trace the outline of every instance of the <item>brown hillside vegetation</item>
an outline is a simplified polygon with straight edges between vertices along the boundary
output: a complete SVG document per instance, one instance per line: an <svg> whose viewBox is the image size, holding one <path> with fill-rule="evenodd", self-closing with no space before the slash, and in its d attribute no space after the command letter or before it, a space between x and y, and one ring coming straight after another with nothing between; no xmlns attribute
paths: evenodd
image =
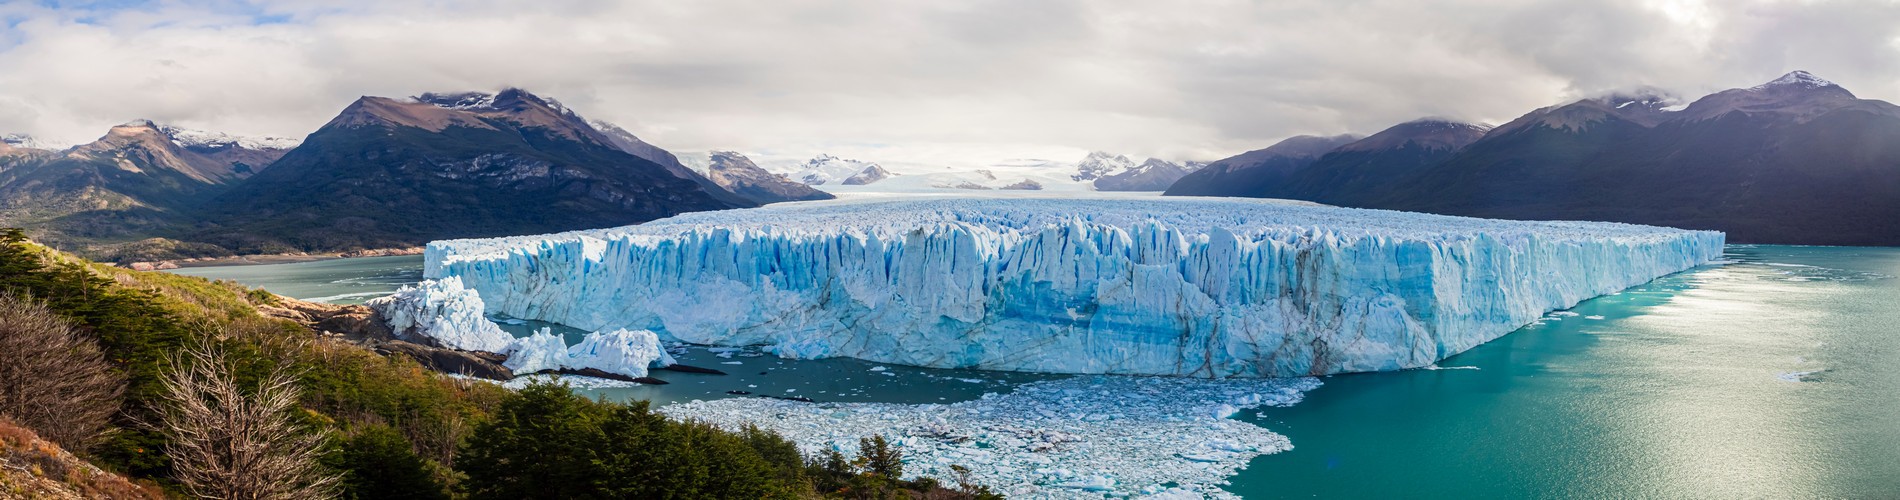
<svg viewBox="0 0 1900 500"><path fill-rule="evenodd" d="M52 442L40 438L35 432L0 418L0 498L39 499L158 499L163 497L156 488L135 484L122 476L105 471L78 458Z"/></svg>

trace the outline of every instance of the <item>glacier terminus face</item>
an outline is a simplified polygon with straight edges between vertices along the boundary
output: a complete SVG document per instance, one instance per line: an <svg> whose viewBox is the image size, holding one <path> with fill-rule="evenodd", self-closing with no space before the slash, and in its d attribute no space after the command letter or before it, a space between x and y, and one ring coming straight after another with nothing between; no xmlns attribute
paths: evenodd
<svg viewBox="0 0 1900 500"><path fill-rule="evenodd" d="M917 366L1070 373L1143 374L1209 377L1280 377L1423 367L1508 333L1554 310L1706 263L1721 254L1724 234L1612 223L1504 221L1223 198L1020 199L924 199L798 203L756 209L692 213L633 226L528 237L439 241L427 246L425 275L431 279L454 278L478 292L488 312L591 329L652 330L665 339L712 345L764 345L780 356L802 358L841 356Z"/></svg>

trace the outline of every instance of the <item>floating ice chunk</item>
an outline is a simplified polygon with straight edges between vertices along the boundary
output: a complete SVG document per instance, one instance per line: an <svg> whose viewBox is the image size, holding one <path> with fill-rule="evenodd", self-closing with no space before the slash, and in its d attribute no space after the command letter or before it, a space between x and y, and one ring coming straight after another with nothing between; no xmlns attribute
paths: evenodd
<svg viewBox="0 0 1900 500"><path fill-rule="evenodd" d="M1238 412L1238 408L1232 405L1225 404L1221 404L1214 407L1212 415L1216 418L1228 418L1230 417Z"/></svg>
<svg viewBox="0 0 1900 500"><path fill-rule="evenodd" d="M546 370L572 369L577 370L590 368L635 378L648 376L648 367L672 365L675 361L660 346L656 336L651 331L618 329L613 331L589 333L579 344L566 346L561 337L551 334L550 329L544 328L530 336L518 339L502 351L509 356L502 364L518 375Z"/></svg>
<svg viewBox="0 0 1900 500"><path fill-rule="evenodd" d="M1599 315L1592 315L1588 316L1584 316L1584 319L1591 320L1601 320L1605 319L1605 316Z"/></svg>
<svg viewBox="0 0 1900 500"><path fill-rule="evenodd" d="M529 336L516 339L506 350L507 359L502 364L514 373L524 374L547 370L557 370L566 366L567 356L567 347L562 338L552 334L549 328L542 328Z"/></svg>
<svg viewBox="0 0 1900 500"><path fill-rule="evenodd" d="M1114 490L1117 484L1114 478L1104 475L1089 475L1070 481L1065 482L1060 484L1061 487L1077 489L1085 491L1100 492L1105 492Z"/></svg>
<svg viewBox="0 0 1900 500"><path fill-rule="evenodd" d="M1788 382L1804 382L1809 381L1816 375L1826 370L1812 370L1810 371L1801 371L1781 373L1777 375L1778 379Z"/></svg>
<svg viewBox="0 0 1900 500"><path fill-rule="evenodd" d="M515 339L484 316L485 304L475 290L465 288L461 279L456 276L425 281L413 286L404 286L392 295L369 300L366 304L383 315L390 327L399 338L425 344L460 350L498 352L506 349Z"/></svg>
<svg viewBox="0 0 1900 500"><path fill-rule="evenodd" d="M566 367L573 369L593 368L608 372L637 378L648 376L648 367L672 365L676 362L661 347L657 336L652 331L617 329L612 331L590 333L579 343L567 349Z"/></svg>

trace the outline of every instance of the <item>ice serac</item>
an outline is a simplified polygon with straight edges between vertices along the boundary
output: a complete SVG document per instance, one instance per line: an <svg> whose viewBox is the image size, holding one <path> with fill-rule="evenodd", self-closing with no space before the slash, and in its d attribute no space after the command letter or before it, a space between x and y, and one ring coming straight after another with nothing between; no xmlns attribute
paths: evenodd
<svg viewBox="0 0 1900 500"><path fill-rule="evenodd" d="M1723 234L1613 223L1505 221L1215 198L1153 199L946 199L812 203L751 210L686 214L635 226L532 237L439 241L427 246L426 276L459 279L481 294L489 311L592 329L652 329L664 338L704 344L769 345L780 356L807 358L841 356L908 365L1050 372L1222 376L1286 376L1423 367L1519 328L1547 312L1708 262L1722 253Z"/></svg>
<svg viewBox="0 0 1900 500"><path fill-rule="evenodd" d="M647 376L651 367L662 367L676 364L675 360L662 347L656 334L650 331L618 329L587 334L580 343L570 347L558 336L544 328L529 336L517 339L505 350L508 357L504 365L516 374L525 374L548 370L569 369L573 370L594 369L635 378Z"/></svg>
<svg viewBox="0 0 1900 500"><path fill-rule="evenodd" d="M515 339L496 324L485 317L483 300L473 289L465 288L460 278L450 277L444 279L425 281L415 286L404 286L394 294L369 301L367 305L381 313L391 328L400 338L451 349L506 353Z"/></svg>

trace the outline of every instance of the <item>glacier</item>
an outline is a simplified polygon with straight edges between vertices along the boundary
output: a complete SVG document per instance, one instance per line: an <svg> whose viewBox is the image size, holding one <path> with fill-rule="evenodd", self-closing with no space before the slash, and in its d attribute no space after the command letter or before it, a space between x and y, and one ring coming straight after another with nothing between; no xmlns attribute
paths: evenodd
<svg viewBox="0 0 1900 500"><path fill-rule="evenodd" d="M663 339L713 345L761 345L786 358L842 356L913 366L1069 373L1244 377L1281 377L1425 367L1535 321L1545 313L1703 264L1722 255L1724 234L1615 223L1493 220L1255 200L1183 197L845 200L777 205L756 209L692 213L639 225L547 235L431 242L425 251L425 277L456 280L478 293L487 312L596 330L652 330Z"/></svg>

